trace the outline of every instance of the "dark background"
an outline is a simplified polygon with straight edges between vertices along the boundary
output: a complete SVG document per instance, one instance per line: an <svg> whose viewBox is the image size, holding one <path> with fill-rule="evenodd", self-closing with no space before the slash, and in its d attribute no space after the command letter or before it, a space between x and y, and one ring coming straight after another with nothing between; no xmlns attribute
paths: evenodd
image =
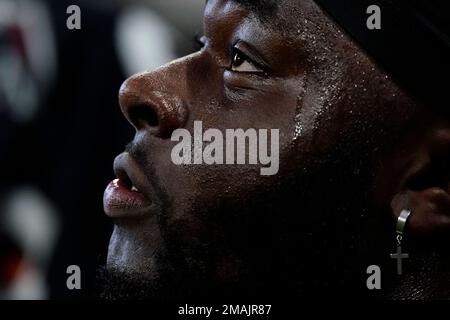
<svg viewBox="0 0 450 320"><path fill-rule="evenodd" d="M95 270L105 262L107 247L112 226L103 213L102 204L103 190L113 177L112 166L114 157L121 152L134 133L121 114L117 99L118 91L122 82L130 75L138 71L152 69L176 57L191 53L195 48L194 37L201 29L201 18L204 2L200 0L126 1L0 0L0 299L66 299L95 298ZM69 265L79 265L82 273L82 290L68 290L66 286L66 270ZM77 4L81 10L81 30L69 30L66 26L67 6Z"/></svg>

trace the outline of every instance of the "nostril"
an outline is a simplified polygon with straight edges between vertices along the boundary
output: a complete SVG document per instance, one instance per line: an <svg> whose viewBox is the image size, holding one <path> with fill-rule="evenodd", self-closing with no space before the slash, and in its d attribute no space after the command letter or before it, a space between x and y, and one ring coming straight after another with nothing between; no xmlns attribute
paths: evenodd
<svg viewBox="0 0 450 320"><path fill-rule="evenodd" d="M137 105L130 109L129 114L129 116L132 122L139 128L147 127L148 126L152 127L156 127L159 125L159 121L158 116L154 109L148 106L144 105Z"/></svg>
<svg viewBox="0 0 450 320"><path fill-rule="evenodd" d="M121 88L119 95L119 101L122 112L125 116L130 124L139 132L145 131L149 134L160 139L165 139L169 138L174 130L183 126L187 118L188 112L186 103L178 96L170 92L161 92L151 87L148 80L140 83L143 78L130 78L133 80L127 80ZM143 85L146 86L144 91Z"/></svg>

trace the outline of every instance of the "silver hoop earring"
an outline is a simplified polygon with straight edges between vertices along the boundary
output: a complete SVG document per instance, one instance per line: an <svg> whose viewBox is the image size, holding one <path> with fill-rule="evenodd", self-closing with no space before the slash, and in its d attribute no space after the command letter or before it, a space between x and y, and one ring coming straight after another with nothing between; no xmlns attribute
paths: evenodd
<svg viewBox="0 0 450 320"><path fill-rule="evenodd" d="M409 254L405 253L402 252L402 242L405 230L405 227L408 219L411 214L411 210L407 209L403 209L405 210L402 210L397 220L396 227L397 252L392 254L390 254L390 257L397 260L397 273L398 275L402 275L403 271L402 264L402 259L409 258Z"/></svg>

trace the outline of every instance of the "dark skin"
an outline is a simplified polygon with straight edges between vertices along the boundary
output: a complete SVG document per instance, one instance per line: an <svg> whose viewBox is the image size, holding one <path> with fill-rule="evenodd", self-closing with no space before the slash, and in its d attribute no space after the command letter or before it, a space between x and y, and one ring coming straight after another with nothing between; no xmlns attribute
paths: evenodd
<svg viewBox="0 0 450 320"><path fill-rule="evenodd" d="M133 76L124 83L120 91L120 104L126 118L137 129L134 140L116 162L116 171L132 171L141 191L152 201L152 209L142 215L116 218L108 254L107 269L121 281L144 283L149 297L162 297L281 296L367 292L365 271L369 264L381 264L386 279L383 294L394 297L407 296L417 283L398 289L394 266L388 256L394 249L394 223L402 208L409 207L414 213L408 224L410 239L420 239L420 256L427 260L427 253L435 249L435 238L448 235L450 206L448 175L438 164L448 158L450 142L450 127L448 122L419 103L403 90L311 1L278 1L278 9L262 20L250 7L227 0L209 0L205 9L203 47L200 51L158 69ZM204 128L280 129L280 170L276 176L261 176L256 165L176 166L170 160L170 153L175 143L170 140L171 133L179 127L193 131L193 122L202 120ZM444 182L422 177L431 169L436 169ZM426 287L441 282L446 272L439 272L439 276L423 282ZM440 287L427 296L446 295L447 281ZM134 289L122 283L112 290Z"/></svg>

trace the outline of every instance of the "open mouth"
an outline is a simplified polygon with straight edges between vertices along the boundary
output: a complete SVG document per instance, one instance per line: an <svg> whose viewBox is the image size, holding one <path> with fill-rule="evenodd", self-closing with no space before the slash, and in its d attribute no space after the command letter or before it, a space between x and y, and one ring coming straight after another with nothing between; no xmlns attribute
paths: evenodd
<svg viewBox="0 0 450 320"><path fill-rule="evenodd" d="M105 190L103 201L105 213L112 218L124 218L141 217L149 212L152 202L144 195L143 178L139 173L136 165L131 158L128 153L123 153L117 157L114 163L114 168L117 178L110 182L110 183Z"/></svg>

